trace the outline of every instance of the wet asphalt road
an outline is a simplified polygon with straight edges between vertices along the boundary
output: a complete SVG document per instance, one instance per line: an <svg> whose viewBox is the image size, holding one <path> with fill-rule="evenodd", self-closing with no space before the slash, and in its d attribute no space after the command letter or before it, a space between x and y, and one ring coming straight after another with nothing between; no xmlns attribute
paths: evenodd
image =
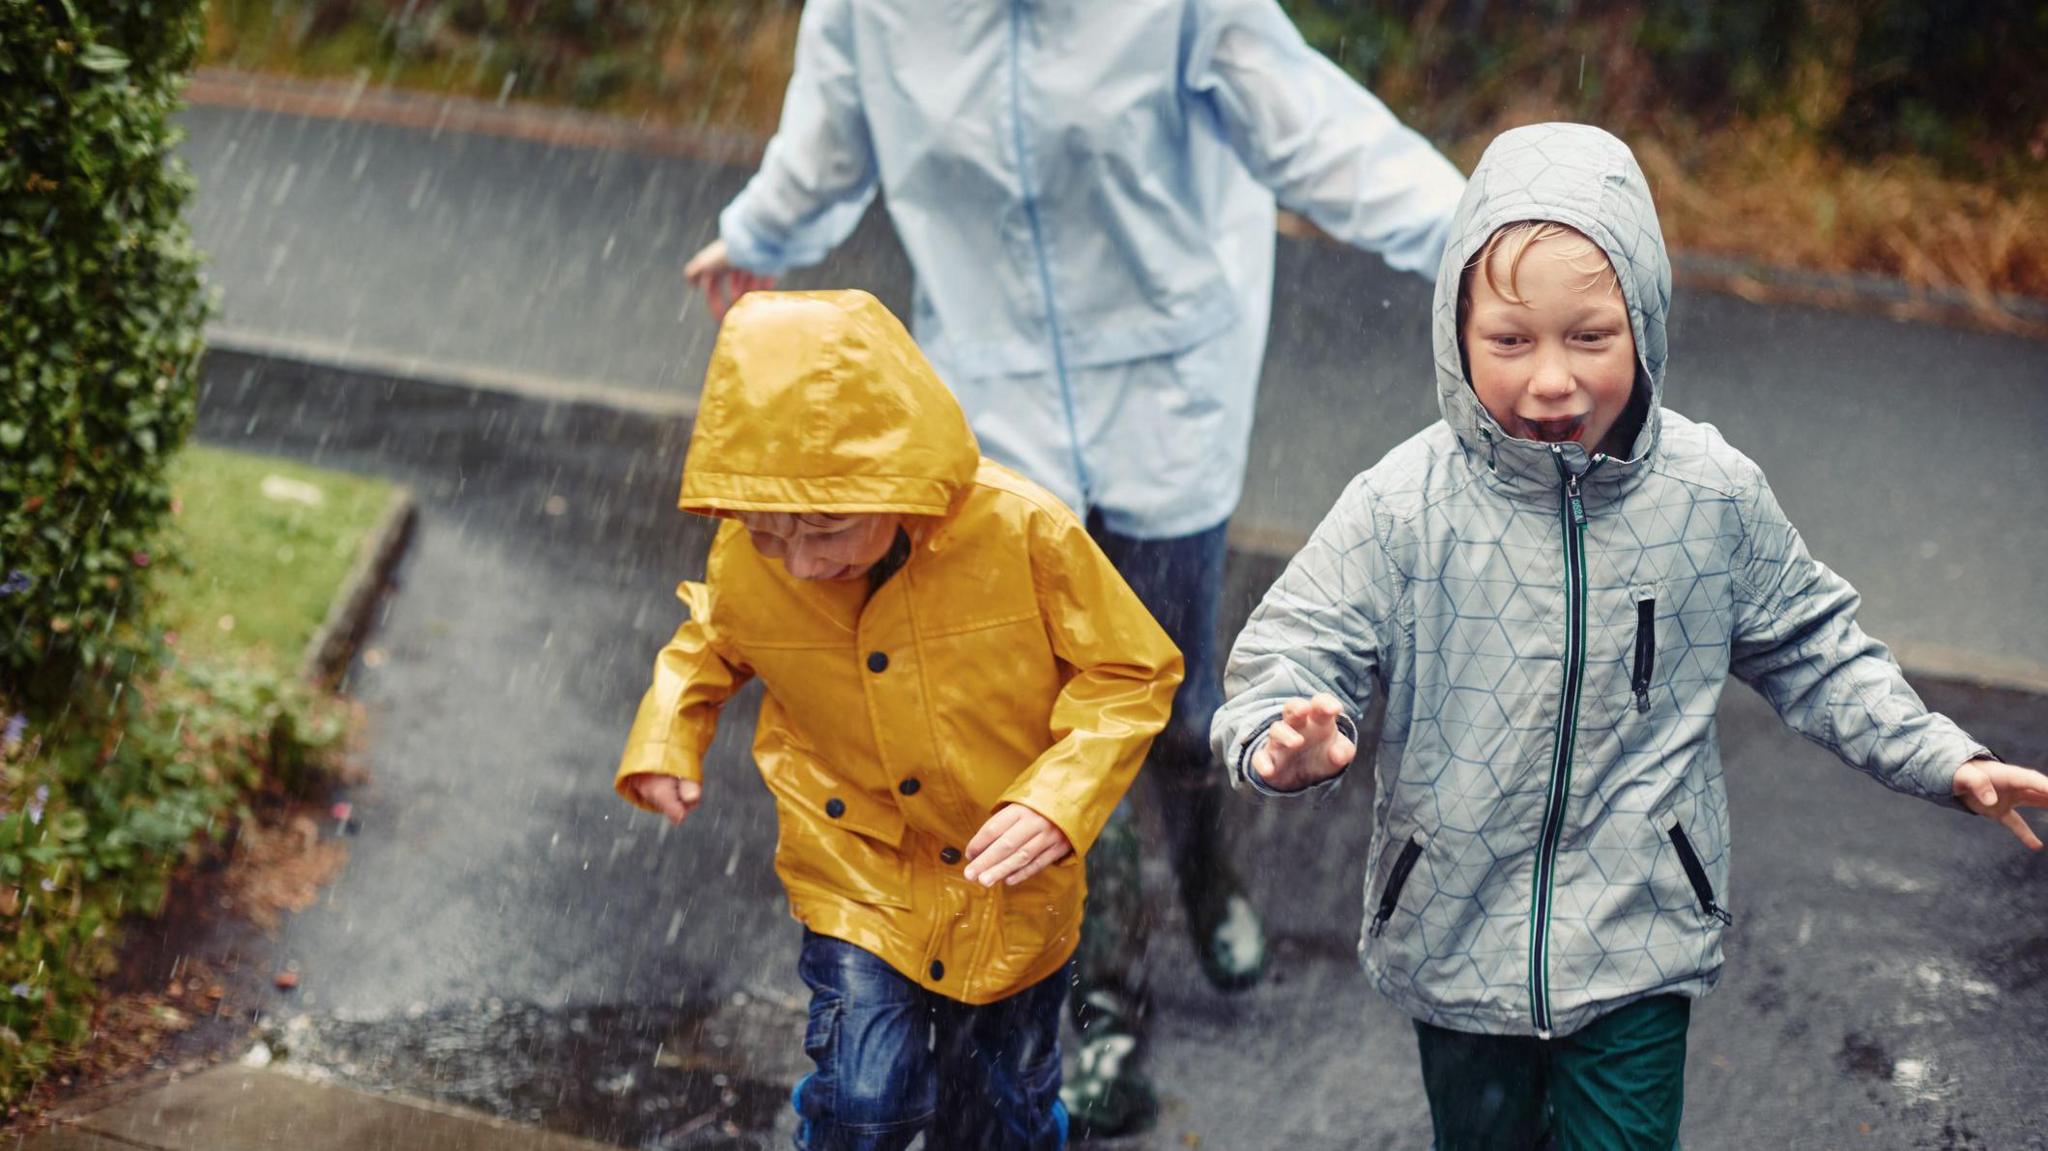
<svg viewBox="0 0 2048 1151"><path fill-rule="evenodd" d="M796 939L771 871L773 811L746 755L752 696L732 709L712 753L707 808L674 834L611 796L611 769L654 652L679 616L671 585L700 571L706 532L671 509L687 426L613 411L360 377L217 352L208 363L200 435L211 442L393 477L413 486L422 506L418 534L351 686L370 714L363 752L376 778L352 797L361 823L350 865L319 906L290 921L277 948L304 976L295 995L273 994L274 1017L294 1054L356 1084L448 1099L630 1146L703 1149L781 1146L785 1088L802 1069ZM1722 989L1695 1013L1684 1142L1688 1148L2045 1148L2040 1069L2048 1066L2048 857L2029 857L1998 828L1888 793L1779 727L1755 695L1733 688L1722 712L1736 832L1729 962ZM1353 959L1370 788L1353 786L1322 811L1243 803L1250 877L1277 938L1275 978L1242 997L1213 994L1197 974L1163 876L1151 876L1169 924L1153 941L1160 996L1157 1067L1167 1104L1159 1132L1128 1147L1259 1149L1415 1148L1428 1140L1409 1024L1370 995ZM1933 686L1929 698L2016 762L2048 762L2041 701L2020 694ZM1226 632L1276 571L1270 560L1234 554Z"/></svg>

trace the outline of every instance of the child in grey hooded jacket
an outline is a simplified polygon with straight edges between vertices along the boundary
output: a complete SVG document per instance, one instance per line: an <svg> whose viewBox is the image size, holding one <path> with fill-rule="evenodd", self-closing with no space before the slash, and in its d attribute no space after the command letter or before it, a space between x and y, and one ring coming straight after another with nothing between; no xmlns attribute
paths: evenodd
<svg viewBox="0 0 2048 1151"><path fill-rule="evenodd" d="M1625 144L1594 127L1553 123L1514 130L1494 140L1469 181L1438 274L1433 323L1441 420L1355 479L1252 616L1232 653L1212 741L1236 783L1267 795L1332 789L1355 753L1358 723L1375 689L1385 692L1361 960L1375 987L1416 1020L1439 1148L1526 1145L1547 1124L1563 1146L1671 1148L1677 1135L1688 1005L1717 981L1727 924L1728 814L1714 720L1729 672L1758 689L1789 725L1893 789L1997 819L2032 849L2041 845L2014 807L2048 805L2048 776L2001 763L1946 717L1927 711L1885 648L1857 627L1855 589L1810 556L1756 466L1716 432L1662 407L1671 271L1646 181Z"/></svg>

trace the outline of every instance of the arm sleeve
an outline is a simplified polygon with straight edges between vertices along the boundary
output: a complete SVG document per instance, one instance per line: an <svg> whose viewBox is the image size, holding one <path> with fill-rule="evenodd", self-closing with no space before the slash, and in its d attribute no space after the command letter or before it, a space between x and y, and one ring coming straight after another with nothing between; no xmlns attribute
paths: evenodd
<svg viewBox="0 0 2048 1151"><path fill-rule="evenodd" d="M810 0L800 16L794 68L776 133L767 146L759 171L719 216L719 231L734 265L768 276L819 262L854 229L877 188L876 166L857 77L850 0Z"/></svg>
<svg viewBox="0 0 2048 1151"><path fill-rule="evenodd" d="M1465 183L1459 171L1420 134L1402 124L1384 104L1306 42L1274 0L1196 0L1190 16L1184 85L1213 108L1227 141L1253 176L1272 190L1280 204L1305 216L1339 241L1380 253L1391 267L1433 278Z"/></svg>
<svg viewBox="0 0 2048 1151"><path fill-rule="evenodd" d="M719 709L751 676L719 654L709 590L703 583L683 583L676 592L691 612L655 660L653 682L642 699L615 778L615 789L630 802L643 807L624 785L627 776L648 772L701 782L703 757L715 733Z"/></svg>
<svg viewBox="0 0 2048 1151"><path fill-rule="evenodd" d="M1046 817L1063 831L1077 855L1086 853L1135 776L1155 736L1165 727L1183 671L1182 655L1082 527L1072 516L1035 515L1031 547L1037 598L1055 655L1073 670L1055 702L1051 717L1052 744L1005 792L1000 802L1021 804Z"/></svg>
<svg viewBox="0 0 2048 1151"><path fill-rule="evenodd" d="M1789 726L1891 788L1951 806L1960 806L1952 794L1954 772L1963 762L1990 753L1945 716L1929 711L1907 682L1886 646L1865 634L1854 618L1861 598L1847 580L1812 558L1759 472L1742 505L1743 533L1735 570L1736 620L1731 656L1733 674L1759 691Z"/></svg>
<svg viewBox="0 0 2048 1151"><path fill-rule="evenodd" d="M1234 645L1225 673L1225 702L1212 720L1212 749L1234 785L1275 797L1334 792L1344 774L1299 791L1283 792L1264 785L1250 769L1250 762L1287 701L1328 692L1346 707L1340 723L1355 743L1380 672L1385 630L1400 578L1379 532L1381 519L1369 483L1362 477L1352 483L1259 604Z"/></svg>

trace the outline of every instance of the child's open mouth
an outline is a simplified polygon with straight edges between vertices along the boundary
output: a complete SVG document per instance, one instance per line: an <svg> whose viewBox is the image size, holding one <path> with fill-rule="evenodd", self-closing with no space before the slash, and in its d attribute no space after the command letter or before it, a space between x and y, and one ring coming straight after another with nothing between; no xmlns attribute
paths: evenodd
<svg viewBox="0 0 2048 1151"><path fill-rule="evenodd" d="M1576 440L1584 424L1584 417L1538 420L1525 417L1518 418L1529 438L1544 443L1562 443Z"/></svg>

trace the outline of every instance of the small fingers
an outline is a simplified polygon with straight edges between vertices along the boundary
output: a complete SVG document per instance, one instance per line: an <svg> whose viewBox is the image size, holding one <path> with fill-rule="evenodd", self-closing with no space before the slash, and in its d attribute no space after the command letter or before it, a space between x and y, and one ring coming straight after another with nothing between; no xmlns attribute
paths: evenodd
<svg viewBox="0 0 2048 1151"><path fill-rule="evenodd" d="M2032 851L2042 851L2043 843L2024 819L2018 813L2008 811L1998 820Z"/></svg>
<svg viewBox="0 0 2048 1151"><path fill-rule="evenodd" d="M1330 741L1327 756L1330 767L1341 769L1347 767L1356 756L1356 745L1349 739L1340 736Z"/></svg>
<svg viewBox="0 0 2048 1151"><path fill-rule="evenodd" d="M1023 841L1010 841L1006 836L964 871L965 877L986 887L992 886L1031 861Z"/></svg>
<svg viewBox="0 0 2048 1151"><path fill-rule="evenodd" d="M2039 772L2022 768L2012 768L2000 775L1999 781L2007 802L2037 807L2048 806L2048 777Z"/></svg>
<svg viewBox="0 0 2048 1151"><path fill-rule="evenodd" d="M687 817L689 810L679 794L679 781L675 778L659 776L641 781L635 788L640 798L668 820L671 825L678 825Z"/></svg>
<svg viewBox="0 0 2048 1151"><path fill-rule="evenodd" d="M1012 807L1005 806L989 818L970 841L965 851L970 862L977 858L1013 826L1020 817L1020 813Z"/></svg>
<svg viewBox="0 0 2048 1151"><path fill-rule="evenodd" d="M1067 855L1070 850L1063 835L1055 829L1048 829L1027 843L1019 856L1028 860L1007 877L1006 883L1013 886L1024 882Z"/></svg>
<svg viewBox="0 0 2048 1151"><path fill-rule="evenodd" d="M1028 857L1019 859L1025 848L1036 836L1030 827L1013 826L971 861L964 873L967 879L991 885L1028 861Z"/></svg>
<svg viewBox="0 0 2048 1151"><path fill-rule="evenodd" d="M1266 742L1268 747L1279 753L1282 759L1290 757L1307 743L1307 736L1295 727L1285 723L1279 723L1268 729Z"/></svg>

